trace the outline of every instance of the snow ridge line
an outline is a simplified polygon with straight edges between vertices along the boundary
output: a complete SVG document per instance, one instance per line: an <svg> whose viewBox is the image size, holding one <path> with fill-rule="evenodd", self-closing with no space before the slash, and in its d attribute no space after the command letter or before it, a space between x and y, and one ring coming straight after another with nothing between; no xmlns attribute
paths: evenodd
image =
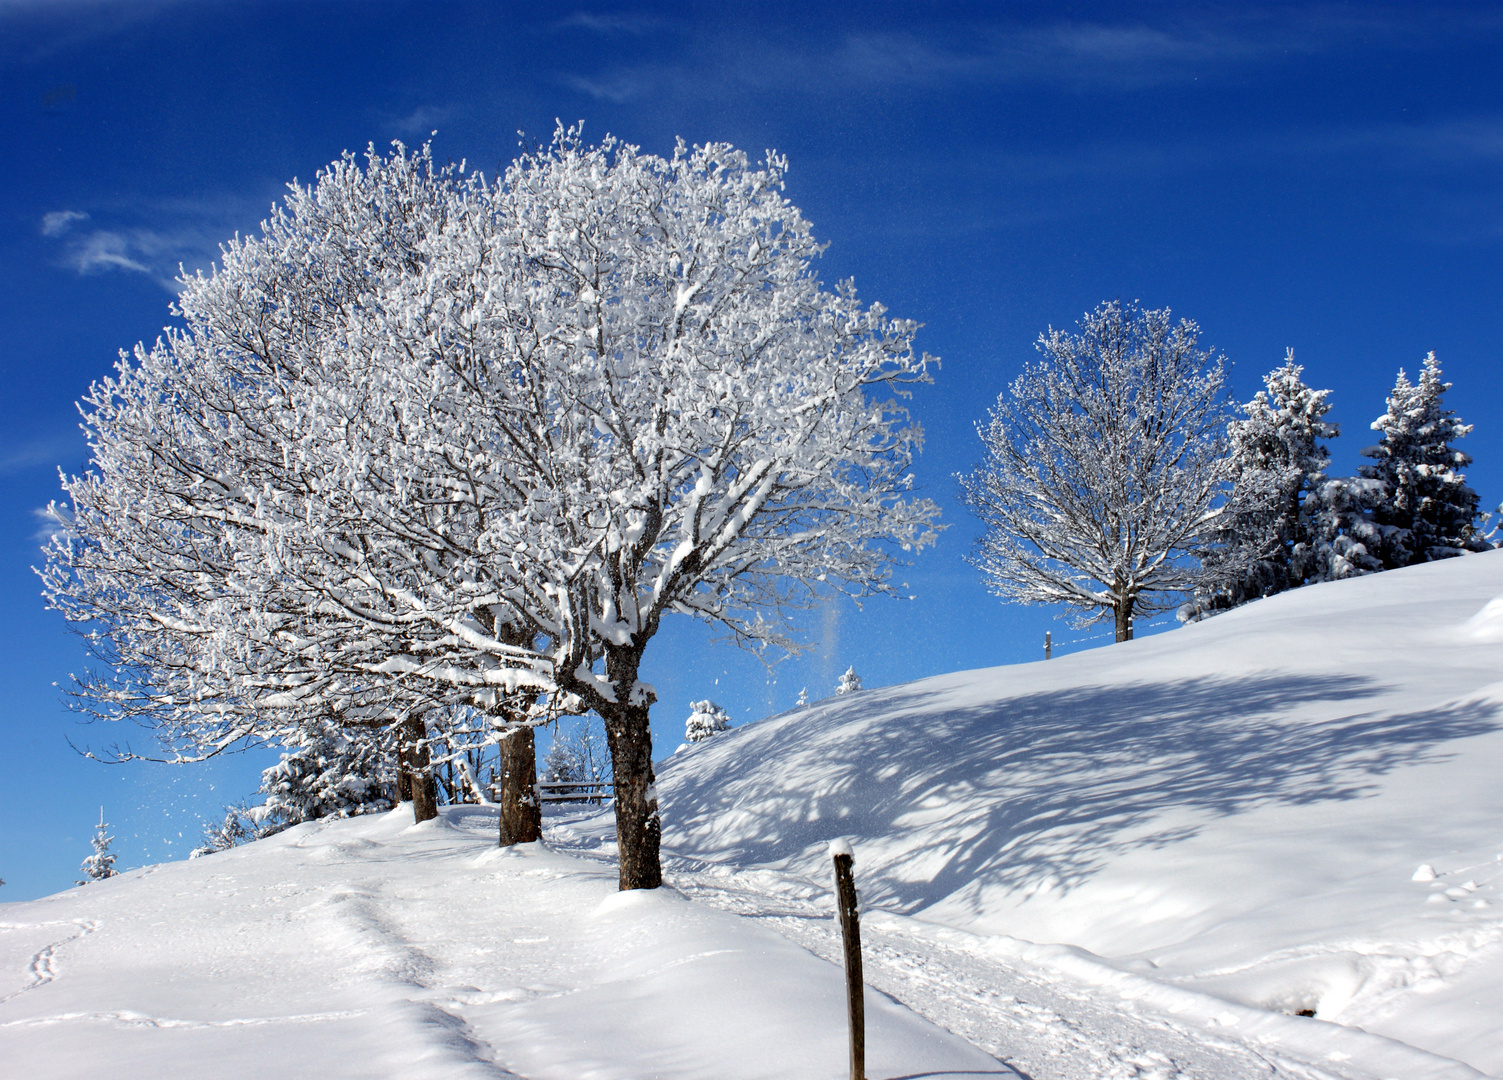
<svg viewBox="0 0 1503 1080"><path fill-rule="evenodd" d="M369 1011L361 1009L321 1013L297 1014L284 1016L237 1018L215 1021L155 1017L130 1011L102 1012L72 1012L0 1022L0 1028L43 1026L71 1021L93 1021L108 1022L127 1028L182 1029L208 1029L266 1025L281 1023L312 1023L354 1018L364 1015Z"/></svg>
<svg viewBox="0 0 1503 1080"><path fill-rule="evenodd" d="M53 981L59 975L55 960L56 951L63 946L87 936L97 930L101 923L95 920L71 920L77 928L76 932L65 938L47 945L31 957L28 964L28 970L31 980L28 984L9 994L0 997L0 1005L23 994Z"/></svg>

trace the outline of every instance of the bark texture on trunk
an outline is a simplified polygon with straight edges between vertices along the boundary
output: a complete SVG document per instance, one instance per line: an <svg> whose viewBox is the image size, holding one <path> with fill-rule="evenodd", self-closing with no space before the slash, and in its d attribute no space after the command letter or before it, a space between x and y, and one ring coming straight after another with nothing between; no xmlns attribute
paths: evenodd
<svg viewBox="0 0 1503 1080"><path fill-rule="evenodd" d="M403 721L400 730L400 746L399 753L404 763L414 810L415 822L419 823L437 817L437 785L431 769L429 752L426 742L426 725L422 717L412 717Z"/></svg>
<svg viewBox="0 0 1503 1080"><path fill-rule="evenodd" d="M499 842L502 847L541 840L541 811L537 788L535 736L532 726L516 728L500 742L500 785Z"/></svg>
<svg viewBox="0 0 1503 1080"><path fill-rule="evenodd" d="M617 706L604 719L613 764L615 811L619 858L619 889L624 890L658 888L662 882L660 859L661 825L655 787L648 705Z"/></svg>
<svg viewBox="0 0 1503 1080"><path fill-rule="evenodd" d="M1120 642L1132 640L1132 620L1133 600L1129 599L1119 599L1115 608L1115 641Z"/></svg>

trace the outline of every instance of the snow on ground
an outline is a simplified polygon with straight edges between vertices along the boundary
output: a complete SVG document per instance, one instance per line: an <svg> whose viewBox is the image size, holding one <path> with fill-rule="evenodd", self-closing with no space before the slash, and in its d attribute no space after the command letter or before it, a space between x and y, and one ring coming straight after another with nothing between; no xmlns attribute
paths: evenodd
<svg viewBox="0 0 1503 1080"><path fill-rule="evenodd" d="M681 750L661 770L668 890L617 895L609 810L551 813L544 846L496 850L488 808L451 808L441 820L413 827L406 813L304 826L231 852L139 871L42 900L0 906L0 1049L19 1076L262 1076L270 1067L293 1077L841 1077L844 1073L843 1001L827 844L850 841L863 900L872 1078L1018 1074L1037 1080L1460 1080L1503 1071L1503 555L1503 551L1297 591L1173 633L1042 663L950 675L816 704Z"/></svg>
<svg viewBox="0 0 1503 1080"><path fill-rule="evenodd" d="M133 872L37 901L0 906L0 1038L6 1075L62 1078L265 1077L535 1078L541 1080L677 1077L836 1078L845 1074L847 1052L843 971L765 927L666 890L619 894L612 866L541 848L497 849L494 814L485 808L451 808L438 820L413 827L410 806L379 817L309 824L233 851ZM879 994L868 994L870 1073L873 1077L1015 1075L1001 1063Z"/></svg>
<svg viewBox="0 0 1503 1080"><path fill-rule="evenodd" d="M1503 710L1503 551L1294 591L1161 636L1034 664L961 673L832 700L753 724L676 754L661 772L668 849L680 888L776 895L825 883L825 844L836 834L852 841L865 904L882 912L876 933L1046 969L1070 985L1240 1044L1349 1076L1466 1076L1503 1073Z"/></svg>

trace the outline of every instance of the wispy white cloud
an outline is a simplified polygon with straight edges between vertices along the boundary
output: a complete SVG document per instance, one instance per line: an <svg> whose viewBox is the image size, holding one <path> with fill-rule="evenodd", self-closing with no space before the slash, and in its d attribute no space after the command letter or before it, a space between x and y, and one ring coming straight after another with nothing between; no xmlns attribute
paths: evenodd
<svg viewBox="0 0 1503 1080"><path fill-rule="evenodd" d="M922 28L889 30L838 24L828 34L792 38L761 28L722 24L697 38L687 50L663 60L633 61L560 75L561 83L592 97L613 102L709 92L730 86L809 94L953 92L957 85L1050 87L1070 91L1132 91L1183 83L1239 78L1251 64L1276 65L1287 58L1340 53L1353 48L1411 50L1442 48L1467 36L1503 32L1503 12L1459 10L1443 15L1413 8L1370 7L1354 12L1343 5L1292 5L1280 8L1253 5L1225 8L1210 14L1179 13L1091 20L937 19ZM614 17L578 15L568 24L605 31Z"/></svg>
<svg viewBox="0 0 1503 1080"><path fill-rule="evenodd" d="M0 476L13 474L31 469L46 467L55 470L59 465L76 464L86 455L86 447L80 433L75 431L65 435L61 434L35 439L26 443L0 450Z"/></svg>
<svg viewBox="0 0 1503 1080"><path fill-rule="evenodd" d="M404 115L391 117L386 121L390 129L403 136L426 138L436 129L449 122L455 115L457 111L453 106L441 106L423 105L415 108Z"/></svg>
<svg viewBox="0 0 1503 1080"><path fill-rule="evenodd" d="M40 230L43 235L49 237L58 237L69 231L74 222L88 220L89 214L77 211L65 210L50 212L44 215Z"/></svg>
<svg viewBox="0 0 1503 1080"><path fill-rule="evenodd" d="M604 14L580 11L573 13L555 24L555 28L561 30L580 29L602 34L623 33L633 35L640 35L659 30L668 25L670 21L661 16L642 13L614 13Z"/></svg>
<svg viewBox="0 0 1503 1080"><path fill-rule="evenodd" d="M91 207L88 212L70 209L49 212L42 217L38 231L57 243L56 263L82 275L117 272L147 276L170 292L177 293L179 268L207 270L218 257L219 245L237 232L246 232L263 218L271 200L251 199L237 194L217 197L163 198L148 201L127 199Z"/></svg>

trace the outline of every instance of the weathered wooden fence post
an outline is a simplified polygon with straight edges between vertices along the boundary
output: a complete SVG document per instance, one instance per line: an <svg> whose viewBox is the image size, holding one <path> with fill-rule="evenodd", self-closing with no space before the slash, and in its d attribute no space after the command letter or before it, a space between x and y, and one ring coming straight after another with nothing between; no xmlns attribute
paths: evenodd
<svg viewBox="0 0 1503 1080"><path fill-rule="evenodd" d="M1044 647L1045 659L1047 660L1052 658L1052 647L1051 632L1046 631Z"/></svg>
<svg viewBox="0 0 1503 1080"><path fill-rule="evenodd" d="M838 909L843 938L850 1040L850 1080L865 1080L864 982L862 972L858 902L853 876L853 854L849 844L843 840L831 841L829 850L833 858Z"/></svg>

